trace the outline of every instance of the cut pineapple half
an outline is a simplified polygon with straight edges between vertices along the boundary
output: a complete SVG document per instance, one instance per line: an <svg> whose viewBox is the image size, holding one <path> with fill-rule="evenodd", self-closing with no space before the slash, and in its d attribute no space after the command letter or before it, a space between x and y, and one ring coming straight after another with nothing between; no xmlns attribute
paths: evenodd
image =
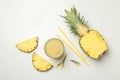
<svg viewBox="0 0 120 80"><path fill-rule="evenodd" d="M26 53L29 53L36 49L38 45L38 37L34 37L34 38L26 40L16 44L16 47L20 50Z"/></svg>
<svg viewBox="0 0 120 80"><path fill-rule="evenodd" d="M53 66L53 65L42 57L36 53L34 52L32 56L32 63L35 69L39 71L43 71L44 72L50 70Z"/></svg>
<svg viewBox="0 0 120 80"><path fill-rule="evenodd" d="M76 34L77 35L81 36L81 38L79 42L79 43L82 48L86 53L87 54L91 57L95 59L99 59L99 55L100 57L106 50L107 52L108 47L105 41L101 35L95 30L89 30L89 27L85 18L79 14L79 11L78 13L75 7L74 7L69 10L65 10L66 16L61 16L64 18L65 18L66 21L70 28L71 28L72 32Z"/></svg>
<svg viewBox="0 0 120 80"><path fill-rule="evenodd" d="M97 59L106 51L108 47L107 47L106 43L102 37L98 32L94 30L90 30L88 33L81 38L79 44L80 42L80 45L85 52L91 57L95 59Z"/></svg>

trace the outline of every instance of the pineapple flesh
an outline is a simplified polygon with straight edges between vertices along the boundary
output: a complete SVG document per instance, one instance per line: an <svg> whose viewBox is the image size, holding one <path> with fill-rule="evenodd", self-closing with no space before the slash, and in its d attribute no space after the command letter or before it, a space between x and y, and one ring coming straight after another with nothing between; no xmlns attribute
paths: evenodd
<svg viewBox="0 0 120 80"><path fill-rule="evenodd" d="M53 65L42 57L36 53L34 52L32 56L32 63L34 67L36 70L44 72L50 70L53 66Z"/></svg>
<svg viewBox="0 0 120 80"><path fill-rule="evenodd" d="M98 59L100 55L101 56L104 52L105 51L107 50L107 46L104 40L100 34L96 31L95 30L91 30L87 33L89 34L84 35L80 40L80 42L79 40L80 45L85 52L91 57L95 59Z"/></svg>
<svg viewBox="0 0 120 80"><path fill-rule="evenodd" d="M70 11L69 10L65 10L66 16L62 16L64 19L65 17L66 22L70 28L72 32L76 34L77 35L81 36L80 41L79 39L79 43L81 47L86 53L88 55L92 58L95 59L99 59L100 56L106 51L107 51L108 48L106 43L102 36L95 30L89 30L87 23L87 22L83 16L80 16L79 12L78 14L76 8L72 7Z"/></svg>
<svg viewBox="0 0 120 80"><path fill-rule="evenodd" d="M17 48L22 51L26 53L29 53L36 49L38 45L38 37L35 37L30 39L17 43L16 46Z"/></svg>

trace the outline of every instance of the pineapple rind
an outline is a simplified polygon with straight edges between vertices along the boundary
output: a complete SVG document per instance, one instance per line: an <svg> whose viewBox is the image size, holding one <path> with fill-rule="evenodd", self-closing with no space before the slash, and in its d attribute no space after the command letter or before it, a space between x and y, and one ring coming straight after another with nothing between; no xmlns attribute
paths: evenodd
<svg viewBox="0 0 120 80"><path fill-rule="evenodd" d="M26 53L29 53L36 49L38 45L38 37L35 37L30 39L17 43L16 46L17 48L22 51Z"/></svg>
<svg viewBox="0 0 120 80"><path fill-rule="evenodd" d="M82 37L81 36L80 42L79 40L80 45L82 48L86 53L86 54L95 59L97 59L106 51L107 51L108 48L106 43L102 37L98 32L94 30L90 30L87 34Z"/></svg>
<svg viewBox="0 0 120 80"><path fill-rule="evenodd" d="M42 57L36 53L34 52L32 56L32 63L34 67L36 70L44 72L50 70L53 66L53 65Z"/></svg>

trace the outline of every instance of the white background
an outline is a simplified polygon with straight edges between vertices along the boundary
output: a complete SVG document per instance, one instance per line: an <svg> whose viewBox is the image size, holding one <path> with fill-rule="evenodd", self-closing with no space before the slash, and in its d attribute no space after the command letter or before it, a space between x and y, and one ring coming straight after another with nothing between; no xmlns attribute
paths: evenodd
<svg viewBox="0 0 120 80"><path fill-rule="evenodd" d="M0 0L0 80L120 80L120 45L119 47L120 41L120 0ZM15 46L16 43L21 41L27 39L37 36L39 37L39 45L35 51L33 52L37 52L41 55L46 59L50 61L53 65L56 65L61 60L56 60L52 59L47 56L46 55L44 51L44 43L50 38L56 37L56 34L60 33L57 29L57 26L61 26L70 38L85 57L86 57L90 64L89 66L85 65L73 52L66 47L65 48L65 54L67 54L68 55L65 63L65 67L64 69L58 68L54 68L47 72L39 72L36 70L34 68L31 61L32 59L32 53L30 54L26 54L18 50ZM79 10L82 16L83 14L85 17L89 22L90 29L94 29L100 32L106 41L109 47L109 50L103 56L100 60L94 60L90 58L79 48L79 44L78 43L79 37L75 36L74 35L70 33L69 29L65 23L64 24L64 19L61 18L60 15L65 15L64 10L65 9L70 9L73 5L77 8L78 12ZM81 67L78 67L69 61L71 59L77 60L81 63Z"/></svg>

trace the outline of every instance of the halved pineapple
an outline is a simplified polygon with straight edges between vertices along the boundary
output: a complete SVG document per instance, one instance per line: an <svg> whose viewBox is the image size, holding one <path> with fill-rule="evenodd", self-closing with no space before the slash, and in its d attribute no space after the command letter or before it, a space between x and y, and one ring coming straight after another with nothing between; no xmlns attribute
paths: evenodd
<svg viewBox="0 0 120 80"><path fill-rule="evenodd" d="M32 56L32 63L35 69L39 71L43 71L44 72L50 70L53 66L53 65L42 57L36 53L34 52Z"/></svg>
<svg viewBox="0 0 120 80"><path fill-rule="evenodd" d="M67 23L71 29L73 33L75 33L77 35L81 36L81 40L80 38L79 43L82 48L86 53L88 55L92 58L96 59L100 59L98 58L106 51L107 51L108 48L106 43L102 36L95 30L89 30L87 23L88 22L86 22L84 17L79 15L79 12L78 14L76 8L72 7L70 11L66 10L65 9L66 16L61 16L64 18L65 18Z"/></svg>
<svg viewBox="0 0 120 80"><path fill-rule="evenodd" d="M34 38L29 39L16 44L16 47L20 50L26 53L29 53L36 49L38 45L38 37L34 37Z"/></svg>
<svg viewBox="0 0 120 80"><path fill-rule="evenodd" d="M105 51L107 50L107 46L104 40L100 34L96 31L95 30L91 30L87 33L89 34L84 35L80 40L80 42L79 40L80 45L85 52L91 57L95 59L98 59L104 52Z"/></svg>

